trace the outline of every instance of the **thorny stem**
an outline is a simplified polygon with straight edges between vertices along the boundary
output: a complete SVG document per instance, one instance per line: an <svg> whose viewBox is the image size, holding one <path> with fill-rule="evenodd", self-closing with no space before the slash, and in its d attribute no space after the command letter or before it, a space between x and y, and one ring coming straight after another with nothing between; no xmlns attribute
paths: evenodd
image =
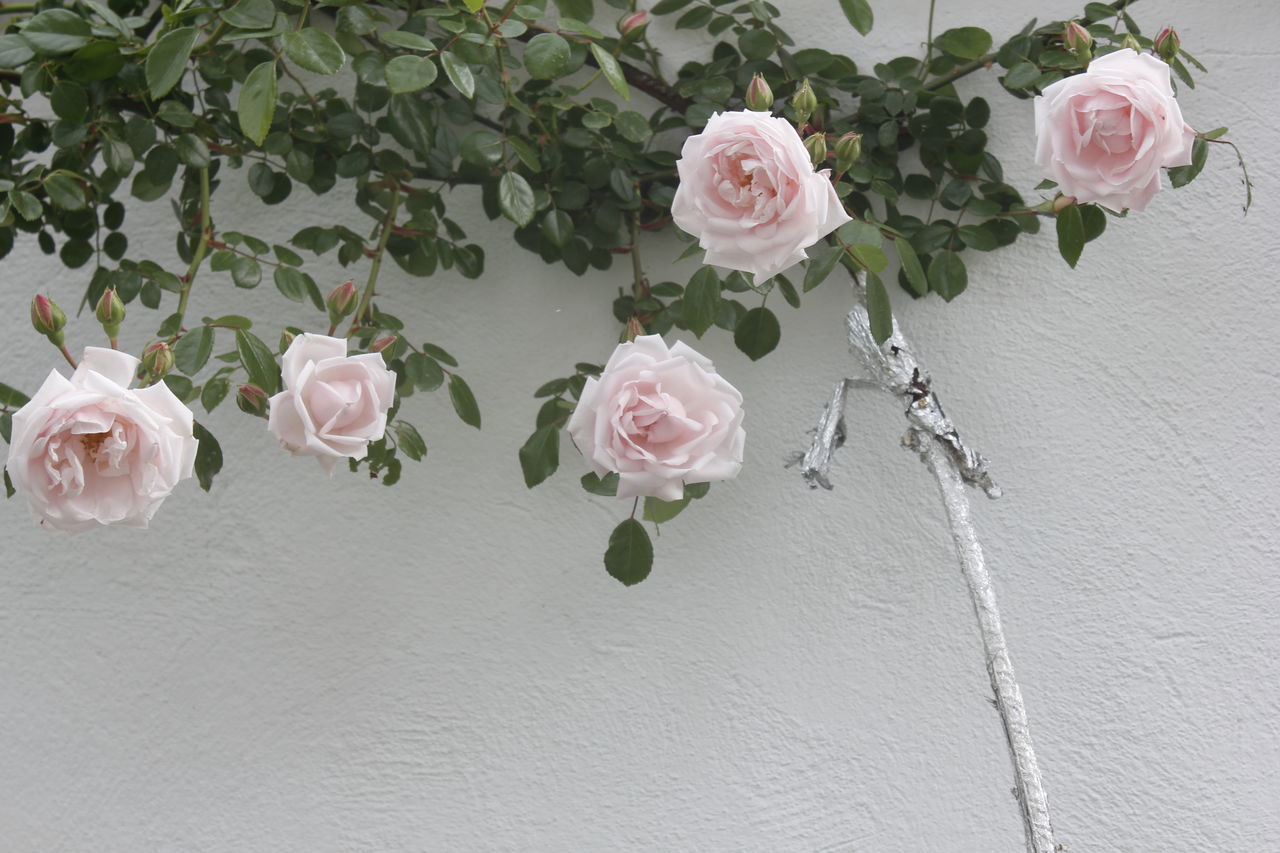
<svg viewBox="0 0 1280 853"><path fill-rule="evenodd" d="M210 216L210 195L209 172L207 167L199 169L200 181L200 237L194 256L182 283L177 311L180 316L185 316L192 284L206 254L212 234L212 228Z"/></svg>
<svg viewBox="0 0 1280 853"><path fill-rule="evenodd" d="M367 312L372 319L372 301L385 249L394 224L400 197L400 188L398 182L394 182L391 189L392 195L383 221L378 243L374 253L368 279L347 335L350 336L358 324L366 318Z"/></svg>

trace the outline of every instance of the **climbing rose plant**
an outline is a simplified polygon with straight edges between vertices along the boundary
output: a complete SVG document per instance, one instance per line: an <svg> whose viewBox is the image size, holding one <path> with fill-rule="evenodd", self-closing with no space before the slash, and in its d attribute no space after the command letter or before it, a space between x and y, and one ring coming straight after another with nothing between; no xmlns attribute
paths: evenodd
<svg viewBox="0 0 1280 853"><path fill-rule="evenodd" d="M874 23L868 0L833 1L830 25L849 28L849 56L793 42L773 2L590 0L384 0L183 0L172 5L134 0L77 0L0 6L0 257L26 239L74 273L78 291L31 294L32 325L75 370L68 380L55 371L34 396L0 384L0 437L11 443L5 481L47 526L80 529L115 523L144 525L184 475L209 490L224 454L206 423L229 399L278 437L284 450L363 470L389 486L428 451L411 397L444 390L462 422L480 428L480 406L449 349L448 328L412 329L380 304L388 261L409 277L483 276L486 252L450 215L454 187L475 184L489 219L505 221L520 248L576 275L616 270L621 294L600 312L622 342L604 367L597 352L536 388L534 431L516 454L529 488L556 472L566 430L587 459L581 485L594 494L631 497L631 514L610 535L605 568L628 585L649 574L653 547L644 523L663 524L741 467L747 402L689 343L662 341L726 332L752 361L770 354L782 336L775 293L793 310L838 268L863 275L873 334L882 342L891 332L891 297L953 301L968 288L967 257L1008 247L1053 219L1060 253L1071 266L1112 219L1152 202L1164 166L1175 188L1195 178L1226 128L1205 131L1206 117L1181 118L1171 81L1189 88L1197 63L1170 28L1148 38L1123 2L1089 4L1071 20L1027 25L1001 44L977 27L929 30L918 54L877 61L857 41ZM988 138L989 104L955 85L974 71L994 73L1011 97L1036 100L1039 163L1050 179L1031 189L1010 186ZM243 182L282 219L338 188L353 205L323 207L327 219L278 244L234 228L235 206L219 204L223 184ZM199 314L202 289L271 287L292 304L293 324L278 329L253 316ZM643 264L645 236L674 224L708 265L679 282ZM146 258L131 240L132 215L149 202L173 206L173 254ZM678 64L660 48L674 30L704 31L712 46ZM62 304L99 320L105 340L67 343ZM117 351L123 323L151 333L137 357Z"/></svg>

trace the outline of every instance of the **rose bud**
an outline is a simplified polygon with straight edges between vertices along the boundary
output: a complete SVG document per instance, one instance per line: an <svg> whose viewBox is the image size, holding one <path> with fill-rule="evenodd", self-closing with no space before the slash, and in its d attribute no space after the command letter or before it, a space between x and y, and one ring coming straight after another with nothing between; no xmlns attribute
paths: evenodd
<svg viewBox="0 0 1280 853"><path fill-rule="evenodd" d="M260 417L267 417L269 405L267 396L263 390L253 385L246 384L239 387L236 392L235 401L238 408L248 414Z"/></svg>
<svg viewBox="0 0 1280 853"><path fill-rule="evenodd" d="M120 325L125 317L125 308L123 302L113 288L105 290L95 309L95 316L102 325L108 337L113 340L118 336Z"/></svg>
<svg viewBox="0 0 1280 853"><path fill-rule="evenodd" d="M1180 39L1175 30L1167 27L1159 32L1154 41L1154 51L1167 62L1171 61L1178 55L1180 48Z"/></svg>
<svg viewBox="0 0 1280 853"><path fill-rule="evenodd" d="M647 26L648 22L648 11L642 10L625 16L618 24L618 30L624 38L638 38L643 28Z"/></svg>
<svg viewBox="0 0 1280 853"><path fill-rule="evenodd" d="M812 163L815 168L821 166L826 159L828 154L828 149L825 134L819 133L815 133L804 140L804 145L809 154Z"/></svg>
<svg viewBox="0 0 1280 853"><path fill-rule="evenodd" d="M792 98L791 105L795 111L797 123L801 125L806 124L817 108L818 104L816 96L807 80L805 80Z"/></svg>
<svg viewBox="0 0 1280 853"><path fill-rule="evenodd" d="M370 346L370 352L379 353L383 354L384 359L389 361L393 356L394 351L392 348L398 340L398 336L394 335L389 335L374 341Z"/></svg>
<svg viewBox="0 0 1280 853"><path fill-rule="evenodd" d="M1072 20L1066 26L1063 36L1064 44L1082 60L1087 61L1092 57L1091 48L1093 40L1091 35L1085 27L1078 22Z"/></svg>
<svg viewBox="0 0 1280 853"><path fill-rule="evenodd" d="M334 289L329 295L326 301L328 313L331 323L335 325L355 310L358 294L353 281L348 280Z"/></svg>
<svg viewBox="0 0 1280 853"><path fill-rule="evenodd" d="M149 345L144 349L141 361L142 367L146 374L152 378L159 379L172 370L175 360L173 352L169 345L162 340Z"/></svg>
<svg viewBox="0 0 1280 853"><path fill-rule="evenodd" d="M762 112L771 112L774 101L773 92L761 74L757 73L754 76L747 89L745 100L746 105L750 110Z"/></svg>
<svg viewBox="0 0 1280 853"><path fill-rule="evenodd" d="M1122 48L1128 49L1133 51L1136 53L1142 53L1143 49L1141 45L1137 40L1132 33L1127 33L1121 43Z"/></svg>
<svg viewBox="0 0 1280 853"><path fill-rule="evenodd" d="M836 143L835 148L838 172L847 172L861 155L861 135L854 132L849 132L840 137Z"/></svg>
<svg viewBox="0 0 1280 853"><path fill-rule="evenodd" d="M290 332L288 329L284 329L281 334L278 347L278 351L282 353L286 351L291 344L295 337L294 333Z"/></svg>
<svg viewBox="0 0 1280 853"><path fill-rule="evenodd" d="M33 327L40 333L44 335L56 346L61 346L64 341L63 329L67 320L65 314L54 301L42 295L36 295L32 301L30 310Z"/></svg>

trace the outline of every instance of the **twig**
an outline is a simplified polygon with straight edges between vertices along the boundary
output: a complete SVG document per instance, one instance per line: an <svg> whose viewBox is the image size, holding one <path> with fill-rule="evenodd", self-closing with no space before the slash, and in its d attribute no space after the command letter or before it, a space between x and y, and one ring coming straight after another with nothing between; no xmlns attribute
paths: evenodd
<svg viewBox="0 0 1280 853"><path fill-rule="evenodd" d="M972 521L966 484L979 487L992 499L1001 495L988 471L986 459L963 442L895 322L890 338L878 345L872 335L865 300L864 281L859 273L854 284L859 301L847 317L850 349L861 361L864 378L841 380L835 387L809 450L804 454L801 473L810 486L831 489L828 473L834 451L845 443L844 410L850 388L872 388L892 394L903 402L910 427L903 439L903 445L919 454L938 480L956 549L978 620L989 676L1014 767L1015 787L1030 853L1054 853L1055 849L1046 796L1030 736L1025 708L1012 666L992 584Z"/></svg>

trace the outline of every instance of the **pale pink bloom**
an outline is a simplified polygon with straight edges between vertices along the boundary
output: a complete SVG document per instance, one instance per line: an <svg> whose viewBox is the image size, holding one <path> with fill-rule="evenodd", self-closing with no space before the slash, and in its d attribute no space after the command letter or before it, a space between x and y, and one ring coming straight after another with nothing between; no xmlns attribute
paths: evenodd
<svg viewBox="0 0 1280 853"><path fill-rule="evenodd" d="M295 336L282 358L283 390L270 398L268 429L294 455L316 457L326 472L331 474L338 461L345 458L361 458L366 454L368 443L382 438L385 432L388 411L394 400L396 375L387 368L381 354L369 353L347 356L347 340L323 335L305 333Z"/></svg>
<svg viewBox="0 0 1280 853"><path fill-rule="evenodd" d="M1092 60L1086 72L1052 83L1035 101L1037 140L1036 161L1060 187L1062 192L1082 203L1096 202L1114 210L1142 210L1160 189L1160 168L1190 165L1195 132L1186 124L1172 90L1168 65L1151 55L1123 49Z"/></svg>
<svg viewBox="0 0 1280 853"><path fill-rule="evenodd" d="M670 501L682 498L684 483L701 483L734 478L742 467L744 438L742 395L716 372L711 361L680 341L669 348L658 335L637 337L633 343L619 343L599 378L589 377L566 428L598 477L613 472L619 473L618 497L650 496Z"/></svg>
<svg viewBox="0 0 1280 853"><path fill-rule="evenodd" d="M14 488L23 495L42 525L69 531L81 531L105 525L145 527L179 481L192 475L198 441L193 436L193 413L161 382L144 388L129 389L140 361L131 354L88 346L70 380L54 370L29 402L13 415L7 469Z"/></svg>
<svg viewBox="0 0 1280 853"><path fill-rule="evenodd" d="M686 139L678 163L679 183L671 209L675 224L698 238L708 264L754 273L757 284L807 258L805 250L851 219L837 196L827 169L814 173L810 156L794 127L782 118L751 110L714 114L702 132Z"/></svg>

